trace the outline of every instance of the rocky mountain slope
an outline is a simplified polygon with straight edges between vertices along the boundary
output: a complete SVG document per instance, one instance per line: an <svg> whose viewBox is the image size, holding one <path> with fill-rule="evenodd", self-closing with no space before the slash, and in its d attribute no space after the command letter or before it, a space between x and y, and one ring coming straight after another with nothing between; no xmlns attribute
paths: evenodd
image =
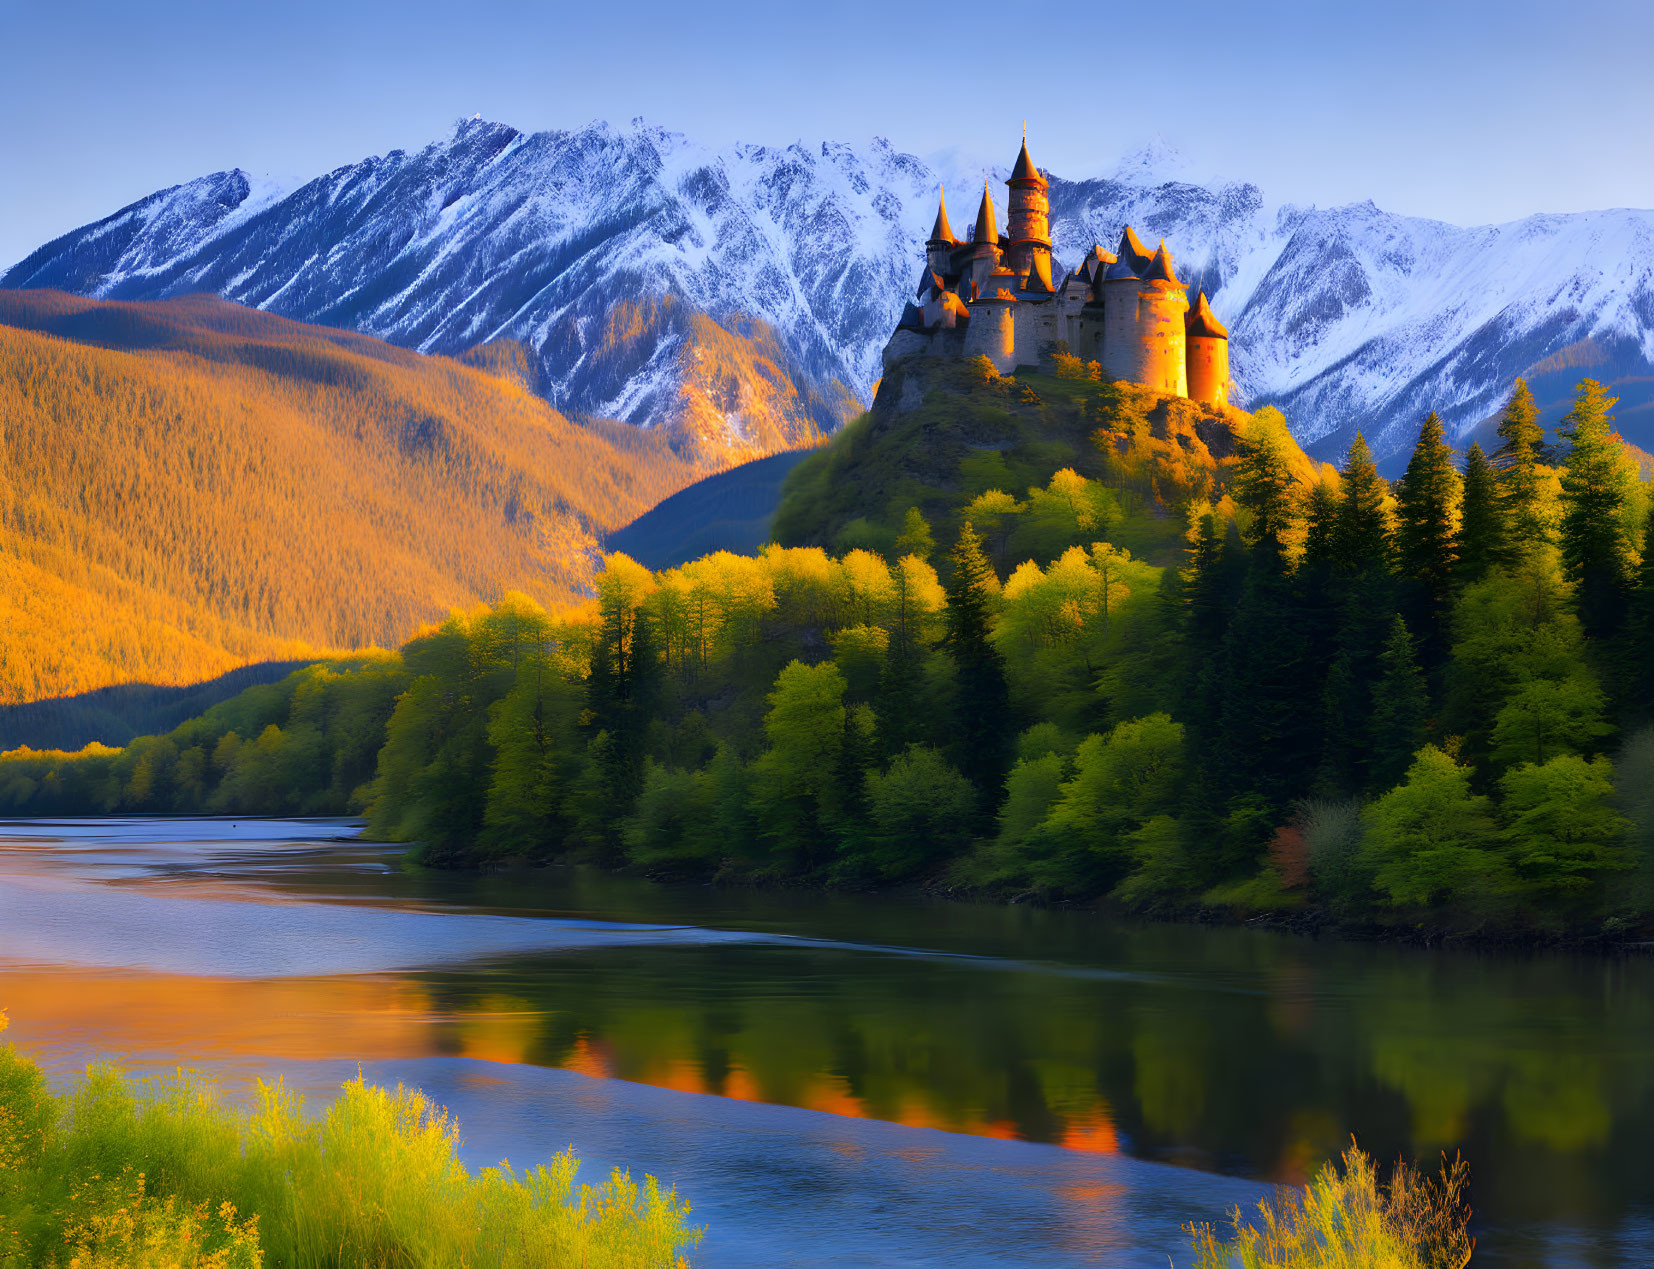
<svg viewBox="0 0 1654 1269"><path fill-rule="evenodd" d="M565 411L659 426L703 460L735 461L811 439L870 398L881 349L913 284L940 179L954 191L956 229L970 216L983 168L957 159L927 163L884 142L713 149L644 122L532 134L474 119L427 148L366 159L287 191L263 187L240 171L217 173L154 195L45 246L4 274L0 287L56 287L105 298L153 298L204 290L306 321L351 328L418 350L458 354L497 339L521 344L538 391ZM1513 377L1574 349L1571 366L1617 380L1646 378L1654 365L1654 213L1622 210L1532 217L1506 225L1465 228L1387 213L1369 203L1329 209L1279 205L1250 183L1190 181L1167 154L1150 149L1096 179L1053 178L1054 233L1059 259L1074 260L1092 241L1113 242L1128 221L1150 242L1164 235L1187 281L1204 286L1231 331L1238 400L1280 405L1301 441L1321 454L1336 450L1361 426L1384 455L1404 449L1426 409L1438 409L1461 438L1498 407ZM1630 439L1654 442L1654 423L1639 415Z"/></svg>

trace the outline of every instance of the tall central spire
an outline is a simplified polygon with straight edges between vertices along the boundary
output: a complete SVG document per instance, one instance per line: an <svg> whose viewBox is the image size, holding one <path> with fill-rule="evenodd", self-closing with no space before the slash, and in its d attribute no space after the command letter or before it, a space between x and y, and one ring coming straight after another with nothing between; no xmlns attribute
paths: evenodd
<svg viewBox="0 0 1654 1269"><path fill-rule="evenodd" d="M983 184L983 194L977 215L973 238L973 243L997 245L999 238L995 209L988 181L985 177Z"/></svg>
<svg viewBox="0 0 1654 1269"><path fill-rule="evenodd" d="M1021 148L1008 183L1023 181L1036 182L1042 185L1046 184L1045 179L1032 161L1028 151L1025 131Z"/></svg>

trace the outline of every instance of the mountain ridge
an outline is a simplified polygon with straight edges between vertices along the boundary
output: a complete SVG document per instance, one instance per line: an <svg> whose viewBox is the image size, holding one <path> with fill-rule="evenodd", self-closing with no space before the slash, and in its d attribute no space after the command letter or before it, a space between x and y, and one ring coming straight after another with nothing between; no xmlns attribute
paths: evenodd
<svg viewBox="0 0 1654 1269"><path fill-rule="evenodd" d="M314 323L347 327L405 346L457 356L491 340L514 339L535 352L544 394L564 410L679 431L681 444L732 462L807 443L838 426L871 396L881 350L916 276L939 182L966 191L984 175L979 162L954 156L947 171L886 142L708 146L644 121L532 133L474 118L419 151L396 150L341 167L288 191L261 188L240 169L217 173L157 193L45 245L0 277L3 287L57 286L106 298L154 298L202 289ZM1500 225L1468 227L1385 212L1370 201L1327 208L1273 202L1249 182L1194 183L1166 147L1150 145L1101 178L1050 177L1055 255L1072 262L1095 240L1110 245L1128 221L1147 239L1165 236L1186 282L1204 289L1231 330L1238 401L1282 408L1299 440L1328 457L1362 427L1381 456L1404 452L1426 410L1437 409L1459 440L1498 408L1513 378L1565 348L1590 340L1610 365L1654 374L1654 212L1628 209L1534 216ZM695 365L754 332L766 371L743 371L727 392L696 383ZM631 305L674 300L628 342L604 338ZM741 402L771 396L784 380L797 399L755 428Z"/></svg>

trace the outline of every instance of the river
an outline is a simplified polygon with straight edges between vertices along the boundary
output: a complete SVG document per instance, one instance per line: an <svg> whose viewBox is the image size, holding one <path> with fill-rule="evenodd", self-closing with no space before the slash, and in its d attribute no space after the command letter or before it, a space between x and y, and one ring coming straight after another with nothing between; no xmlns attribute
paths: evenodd
<svg viewBox="0 0 1654 1269"><path fill-rule="evenodd" d="M1381 1159L1462 1150L1472 1164L1479 1265L1654 1265L1654 960L1435 951L1306 940L1259 930L1120 923L1081 913L882 898L659 885L570 867L478 876L402 871L394 848L357 840L353 821L122 820L0 822L0 1004L11 1016L10 1038L61 1075L110 1056L140 1070L187 1065L220 1075L232 1090L277 1074L320 1099L360 1067L373 1081L417 1084L459 1117L469 1162L533 1164L572 1144L595 1180L616 1164L675 1185L706 1230L697 1265L1187 1265L1186 1220L1212 1220L1306 1174L1354 1136Z"/></svg>

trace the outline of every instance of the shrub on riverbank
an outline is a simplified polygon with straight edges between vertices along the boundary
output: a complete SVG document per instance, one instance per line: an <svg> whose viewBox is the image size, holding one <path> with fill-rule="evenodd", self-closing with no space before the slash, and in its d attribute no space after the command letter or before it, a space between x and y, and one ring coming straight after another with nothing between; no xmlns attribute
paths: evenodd
<svg viewBox="0 0 1654 1269"><path fill-rule="evenodd" d="M507 1163L473 1174L456 1158L457 1124L419 1092L398 1087L394 1092L352 1080L321 1117L305 1116L298 1097L280 1085L260 1085L256 1107L246 1112L223 1104L213 1084L193 1076L138 1082L109 1067L94 1068L68 1093L54 1094L38 1067L9 1046L0 1051L0 1264L155 1269L255 1269L264 1264L300 1267L402 1265L678 1267L700 1235L687 1224L688 1207L648 1177L641 1187L617 1170L602 1187L576 1186L577 1159L565 1152L545 1166L516 1173Z"/></svg>
<svg viewBox="0 0 1654 1269"><path fill-rule="evenodd" d="M1470 1262L1474 1244L1466 1229L1470 1213L1464 1199L1469 1170L1461 1158L1445 1164L1438 1178L1425 1177L1407 1164L1399 1164L1387 1185L1380 1182L1375 1162L1353 1144L1342 1156L1343 1168L1327 1162L1302 1193L1284 1190L1276 1199L1260 1201L1257 1215L1248 1222L1238 1207L1233 1214L1235 1237L1223 1242L1209 1225L1189 1225L1200 1269L1396 1269L1461 1269Z"/></svg>

